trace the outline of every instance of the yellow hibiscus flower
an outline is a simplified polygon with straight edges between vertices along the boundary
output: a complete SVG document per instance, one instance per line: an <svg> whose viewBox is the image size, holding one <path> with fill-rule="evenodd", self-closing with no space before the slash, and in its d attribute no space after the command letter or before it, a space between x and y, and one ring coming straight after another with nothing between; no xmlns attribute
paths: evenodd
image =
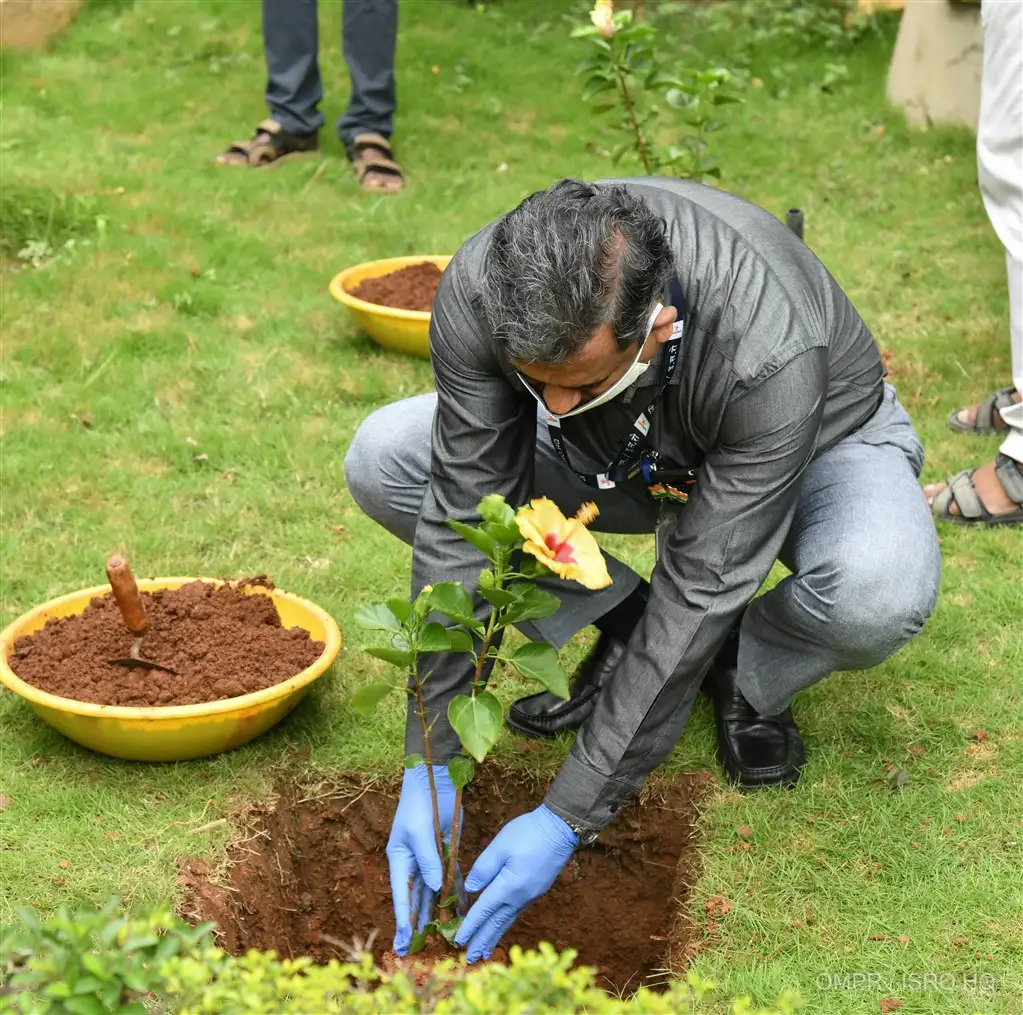
<svg viewBox="0 0 1023 1015"><path fill-rule="evenodd" d="M615 34L616 28L612 17L613 11L613 0L596 0L594 7L590 13L590 19L600 35L606 39L610 39Z"/></svg>
<svg viewBox="0 0 1023 1015"><path fill-rule="evenodd" d="M565 518L556 504L547 498L539 498L518 509L515 518L516 524L525 541L523 549L563 579L575 581L592 590L604 588L612 583L603 556L593 536L586 528L598 515L597 506L591 503L584 504L573 518Z"/></svg>

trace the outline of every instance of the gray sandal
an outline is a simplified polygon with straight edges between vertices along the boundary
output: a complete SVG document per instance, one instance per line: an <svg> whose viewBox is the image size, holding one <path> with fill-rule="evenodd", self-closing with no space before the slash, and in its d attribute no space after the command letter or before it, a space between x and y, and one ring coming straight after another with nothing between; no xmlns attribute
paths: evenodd
<svg viewBox="0 0 1023 1015"><path fill-rule="evenodd" d="M977 493L973 481L973 469L963 471L950 479L945 489L935 497L933 505L938 519L959 524L980 524L988 526L1023 523L1023 466L1000 452L996 457L996 473L1007 496L1017 504L1018 510L1004 514L994 515L987 510ZM953 502L958 506L960 514L953 514L950 509Z"/></svg>
<svg viewBox="0 0 1023 1015"><path fill-rule="evenodd" d="M952 412L948 418L948 425L951 430L976 436L1007 433L1011 428L1003 422L996 425L993 413L1017 404L1012 397L1016 392L1016 388L1010 385L989 395L980 403L977 415L973 423L964 422L958 416L965 408L960 408Z"/></svg>

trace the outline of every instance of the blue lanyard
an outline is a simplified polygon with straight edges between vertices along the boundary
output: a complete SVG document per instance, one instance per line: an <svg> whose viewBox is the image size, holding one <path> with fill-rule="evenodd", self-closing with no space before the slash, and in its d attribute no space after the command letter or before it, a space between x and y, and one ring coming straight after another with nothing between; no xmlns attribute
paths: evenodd
<svg viewBox="0 0 1023 1015"><path fill-rule="evenodd" d="M641 474L650 483L656 470L657 452L650 450L639 452L640 447L646 442L656 410L674 374L681 352L684 328L682 295L679 283L673 278L669 284L670 294L678 315L672 329L672 336L665 345L662 366L661 382L654 396L636 418L622 444L620 451L604 472L597 474L579 472L570 461L559 418L550 413L545 414L551 443L562 461L585 484L596 489L611 489Z"/></svg>

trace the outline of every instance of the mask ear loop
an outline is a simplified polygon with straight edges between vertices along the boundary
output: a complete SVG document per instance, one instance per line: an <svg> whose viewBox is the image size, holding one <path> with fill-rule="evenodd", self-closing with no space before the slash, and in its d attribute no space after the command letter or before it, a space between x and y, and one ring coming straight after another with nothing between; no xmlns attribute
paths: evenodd
<svg viewBox="0 0 1023 1015"><path fill-rule="evenodd" d="M663 304L658 302L650 315L644 338L648 338L654 329L654 324L661 311L664 309Z"/></svg>

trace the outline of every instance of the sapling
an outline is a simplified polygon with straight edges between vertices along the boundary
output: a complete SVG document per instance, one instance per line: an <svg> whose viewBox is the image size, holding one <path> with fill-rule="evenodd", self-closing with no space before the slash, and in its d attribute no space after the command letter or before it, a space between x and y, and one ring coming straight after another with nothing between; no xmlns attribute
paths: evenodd
<svg viewBox="0 0 1023 1015"><path fill-rule="evenodd" d="M490 608L485 621L476 617L474 597L462 583L449 581L425 586L412 602L396 598L360 609L354 618L363 627L388 633L391 644L364 649L371 655L399 668L399 676L361 686L352 697L353 708L368 717L388 694L402 689L415 699L415 712L421 725L424 753L405 757L406 769L426 765L431 799L436 848L444 866L437 918L413 937L410 952L421 950L429 933L436 931L451 944L466 909L457 868L464 789L499 737L504 717L502 703L486 686L494 663L504 662L560 697L569 698L569 681L553 645L530 640L507 653L501 650L501 636L506 627L551 616L560 606L558 595L535 584L536 579L558 577L598 590L611 582L602 554L587 526L598 515L595 505L587 504L568 519L552 501L542 497L515 511L501 496L489 495L478 504L479 525L448 521L450 527L484 556L490 566L481 569L474 591ZM454 816L449 843L443 840L430 734L438 715L429 715L422 690L431 673L422 671L424 657L440 652L461 652L471 656L474 669L469 693L453 697L446 714L463 750L446 765L455 792ZM452 623L447 626L432 618L439 614Z"/></svg>
<svg viewBox="0 0 1023 1015"><path fill-rule="evenodd" d="M740 83L734 73L723 67L692 68L680 64L672 47L672 61L668 67L661 63L657 28L648 23L637 22L631 9L614 11L613 0L596 0L587 24L574 28L571 36L588 40L595 52L577 68L577 74L585 79L582 97L605 111L618 111L617 130L622 139L609 153L614 164L631 151L641 164L646 175L663 175L698 180L721 175L717 158L711 153L708 136L726 125L719 107L742 101L736 90ZM662 144L658 118L663 114L662 101L671 111L672 142Z"/></svg>

